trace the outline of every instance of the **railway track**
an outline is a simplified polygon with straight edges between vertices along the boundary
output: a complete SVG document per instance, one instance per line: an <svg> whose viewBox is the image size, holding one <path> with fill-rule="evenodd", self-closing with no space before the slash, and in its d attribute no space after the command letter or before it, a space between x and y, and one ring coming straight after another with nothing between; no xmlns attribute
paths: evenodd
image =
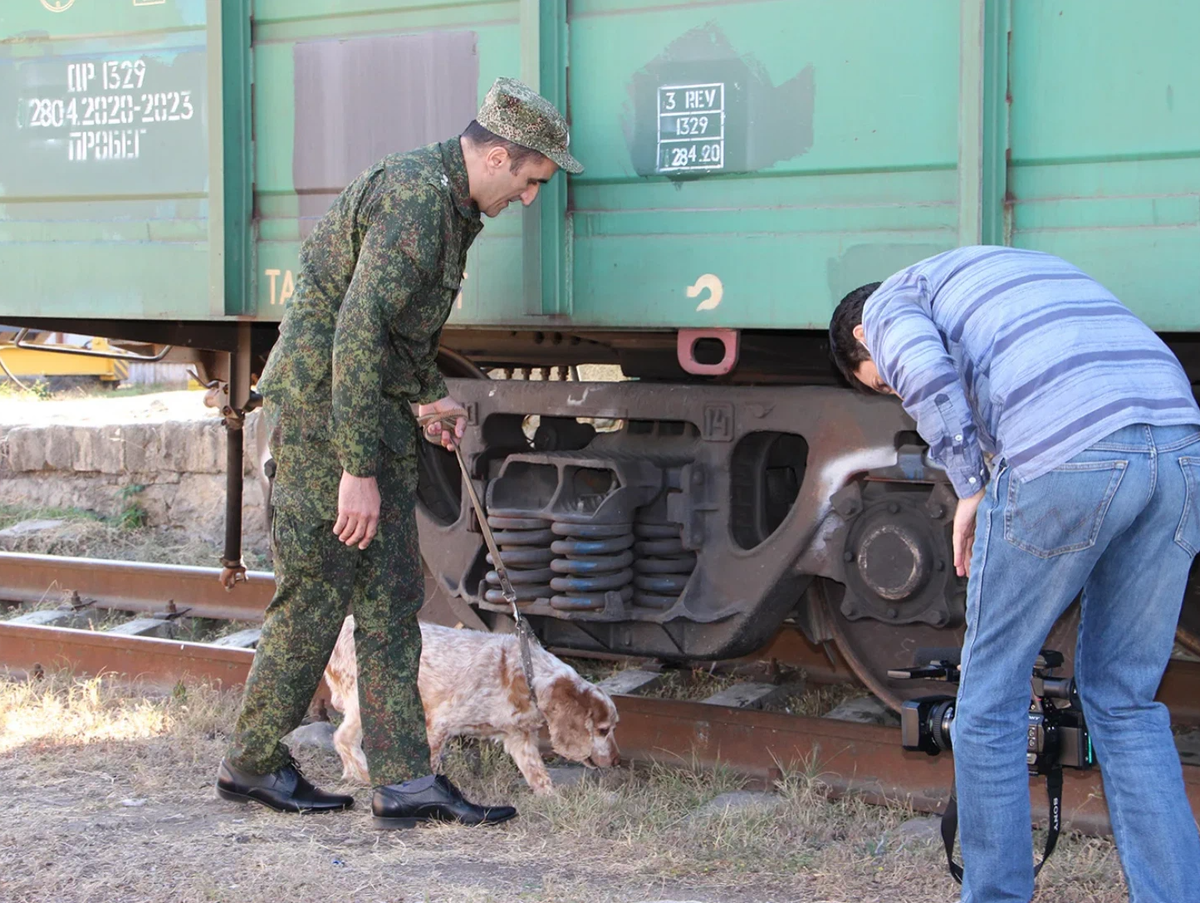
<svg viewBox="0 0 1200 903"><path fill-rule="evenodd" d="M65 667L82 676L114 671L153 688L170 689L181 681L206 680L235 688L244 682L252 660L257 628L274 587L271 573L255 572L233 593L223 592L214 569L0 553L0 599L12 606L58 601L59 608L40 610L0 622L0 667L22 676ZM952 775L952 760L902 750L898 729L698 702L617 694L622 754L635 761L718 763L766 784L789 769L818 773L833 795L852 793L874 802L908 800L916 810L936 812L944 803ZM797 630L784 630L766 648L740 663L748 666L755 660L803 670L811 681L851 680L853 672L833 653L811 646ZM1107 833L1108 820L1099 773L1067 770L1064 794L1065 824L1084 833ZM1177 725L1200 726L1200 663L1174 659L1160 688L1159 699L1167 704ZM245 621L243 627L212 642L181 639L206 622ZM1184 766L1185 780L1194 813L1200 814L1200 767ZM1035 816L1045 818L1044 789L1030 787Z"/></svg>

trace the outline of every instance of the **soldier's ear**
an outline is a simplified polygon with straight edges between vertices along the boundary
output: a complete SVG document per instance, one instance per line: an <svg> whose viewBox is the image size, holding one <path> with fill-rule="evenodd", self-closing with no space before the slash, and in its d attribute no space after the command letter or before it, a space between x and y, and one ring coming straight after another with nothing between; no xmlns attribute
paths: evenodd
<svg viewBox="0 0 1200 903"><path fill-rule="evenodd" d="M508 166L509 162L509 154L506 148L498 145L495 145L489 148L484 158L489 173L493 174Z"/></svg>

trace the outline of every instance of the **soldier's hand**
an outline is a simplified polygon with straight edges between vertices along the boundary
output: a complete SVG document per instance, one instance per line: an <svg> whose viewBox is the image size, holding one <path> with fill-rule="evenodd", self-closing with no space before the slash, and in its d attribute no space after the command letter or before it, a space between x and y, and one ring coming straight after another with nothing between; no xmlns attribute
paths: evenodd
<svg viewBox="0 0 1200 903"><path fill-rule="evenodd" d="M338 514L333 531L341 541L350 546L357 545L359 549L365 549L377 533L381 503L376 477L357 477L344 471L339 485Z"/></svg>
<svg viewBox="0 0 1200 903"><path fill-rule="evenodd" d="M428 405L418 405L418 416L423 418L432 414L457 414L453 431L443 428L443 424L436 420L426 426L426 435L432 439L440 439L442 446L451 451L465 433L466 419L463 406L449 395Z"/></svg>

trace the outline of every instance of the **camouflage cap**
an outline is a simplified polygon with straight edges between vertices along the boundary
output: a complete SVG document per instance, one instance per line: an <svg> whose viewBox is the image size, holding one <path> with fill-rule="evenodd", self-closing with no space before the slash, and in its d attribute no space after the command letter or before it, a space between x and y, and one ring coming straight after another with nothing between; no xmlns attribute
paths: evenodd
<svg viewBox="0 0 1200 903"><path fill-rule="evenodd" d="M575 174L583 172L583 166L568 151L570 138L566 121L553 105L519 80L503 77L497 79L487 94L476 118L479 123L490 132L509 141L540 152L567 172Z"/></svg>

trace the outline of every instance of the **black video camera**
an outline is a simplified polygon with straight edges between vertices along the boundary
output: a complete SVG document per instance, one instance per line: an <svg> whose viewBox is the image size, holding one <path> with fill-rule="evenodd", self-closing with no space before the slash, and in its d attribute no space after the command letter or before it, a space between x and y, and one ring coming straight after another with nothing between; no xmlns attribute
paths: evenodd
<svg viewBox="0 0 1200 903"><path fill-rule="evenodd" d="M1027 764L1030 775L1046 775L1056 766L1087 769L1095 765L1095 757L1073 677L1055 677L1052 672L1063 665L1063 656L1058 651L1043 649L1033 666L1027 738ZM902 747L907 750L922 751L932 756L951 749L951 727L955 714L955 696L935 695L903 701L901 712ZM895 679L940 679L957 684L960 677L960 650L932 650L923 654L918 651L918 665L910 669L888 670L888 677Z"/></svg>

